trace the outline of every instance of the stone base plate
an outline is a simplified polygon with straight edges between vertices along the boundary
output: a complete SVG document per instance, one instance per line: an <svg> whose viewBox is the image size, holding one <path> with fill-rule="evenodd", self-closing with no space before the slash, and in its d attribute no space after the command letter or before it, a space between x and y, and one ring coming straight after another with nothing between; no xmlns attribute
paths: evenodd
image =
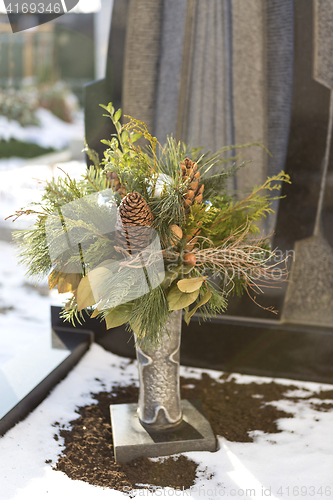
<svg viewBox="0 0 333 500"><path fill-rule="evenodd" d="M125 463L142 456L151 457L155 457L193 451L216 451L217 447L217 443L209 422L204 414L200 400L182 400L183 416L183 421L175 428L163 431L149 431L142 426L137 415L137 404L122 404L110 405L111 421L115 460L120 463Z"/></svg>

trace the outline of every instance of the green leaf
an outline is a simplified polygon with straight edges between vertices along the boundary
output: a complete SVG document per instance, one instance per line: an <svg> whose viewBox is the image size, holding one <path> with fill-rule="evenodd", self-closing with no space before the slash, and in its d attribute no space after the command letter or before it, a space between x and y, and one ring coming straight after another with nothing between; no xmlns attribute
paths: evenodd
<svg viewBox="0 0 333 500"><path fill-rule="evenodd" d="M190 293L200 289L200 288L205 280L205 278L203 277L195 277L197 278L193 278L183 279L177 282L177 285L180 291L187 293Z"/></svg>
<svg viewBox="0 0 333 500"><path fill-rule="evenodd" d="M122 114L122 111L120 107L115 114L114 117L114 121L116 124L119 120Z"/></svg>
<svg viewBox="0 0 333 500"><path fill-rule="evenodd" d="M208 302L212 296L212 293L209 289L204 296L201 299L190 312L188 309L185 314L184 319L187 325L189 325L191 317L193 316L199 307L200 307Z"/></svg>
<svg viewBox="0 0 333 500"><path fill-rule="evenodd" d="M131 137L131 139L132 143L136 142L138 140L142 137L142 134L140 133L135 133L137 134L133 134Z"/></svg>
<svg viewBox="0 0 333 500"><path fill-rule="evenodd" d="M163 282L161 283L161 287L165 290L170 287L172 283L178 276L178 272L176 271L167 271L166 270L165 275Z"/></svg>
<svg viewBox="0 0 333 500"><path fill-rule="evenodd" d="M173 286L168 295L167 299L169 307L169 311L177 310L182 309L188 306L194 302L197 298L199 294L199 289L194 291L191 293L184 293L179 290L177 286Z"/></svg>
<svg viewBox="0 0 333 500"><path fill-rule="evenodd" d="M194 268L194 266L188 265L180 265L174 268L175 273L176 272L178 272L179 276L181 276L189 274Z"/></svg>
<svg viewBox="0 0 333 500"><path fill-rule="evenodd" d="M121 305L112 309L104 315L104 317L106 324L107 329L114 328L123 324L127 322L130 316L131 310L131 306L127 305Z"/></svg>
<svg viewBox="0 0 333 500"><path fill-rule="evenodd" d="M121 135L121 141L124 143L128 141L128 132L125 130Z"/></svg>

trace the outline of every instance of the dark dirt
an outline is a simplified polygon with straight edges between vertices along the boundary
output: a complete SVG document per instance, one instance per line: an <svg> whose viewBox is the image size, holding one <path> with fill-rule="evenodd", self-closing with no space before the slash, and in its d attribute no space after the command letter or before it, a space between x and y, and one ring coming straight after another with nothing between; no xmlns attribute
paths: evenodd
<svg viewBox="0 0 333 500"><path fill-rule="evenodd" d="M123 491L137 488L139 484L186 489L193 485L196 477L197 464L182 455L155 461L144 458L137 459L125 465L115 463L113 453L112 437L109 416L109 404L137 402L138 388L133 385L127 387L114 387L111 392L102 391L92 394L97 403L76 409L79 415L77 419L70 422L71 428L67 430L57 422L53 424L58 430L53 439L59 440L59 436L64 437L65 447L54 468L64 472L72 479L85 481L91 484ZM286 399L294 401L305 400L312 398L333 399L333 391L325 391L314 395L310 392L301 398L285 395L288 391L298 389L292 385L287 386L274 383L262 383L238 384L226 374L217 382L204 372L201 379L181 378L182 399L201 399L207 416L216 435L223 436L230 441L253 442L250 432L256 430L268 433L278 433L277 419L294 417L293 415L277 409L270 402ZM312 404L313 408L319 411L329 411L333 404L324 402L320 404Z"/></svg>

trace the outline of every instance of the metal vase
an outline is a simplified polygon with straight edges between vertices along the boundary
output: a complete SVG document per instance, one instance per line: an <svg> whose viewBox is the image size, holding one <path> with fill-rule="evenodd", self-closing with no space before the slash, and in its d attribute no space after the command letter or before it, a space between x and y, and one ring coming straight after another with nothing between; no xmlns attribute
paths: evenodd
<svg viewBox="0 0 333 500"><path fill-rule="evenodd" d="M136 348L139 372L139 390L138 415L142 425L147 429L156 430L163 430L175 427L182 422L182 411L180 395L179 363L181 335L182 310L172 312L169 319L159 335L159 345L137 345Z"/></svg>

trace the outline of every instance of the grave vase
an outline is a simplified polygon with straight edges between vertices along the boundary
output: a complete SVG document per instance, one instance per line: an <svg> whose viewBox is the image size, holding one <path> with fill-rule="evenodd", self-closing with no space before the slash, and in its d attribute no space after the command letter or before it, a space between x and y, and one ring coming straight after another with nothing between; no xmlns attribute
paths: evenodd
<svg viewBox="0 0 333 500"><path fill-rule="evenodd" d="M182 422L182 409L180 395L180 385L179 368L182 316L182 310L172 312L165 326L159 334L159 341L158 345L146 344L136 345L139 374L139 389L138 414L141 424L148 430L164 430L176 427Z"/></svg>

